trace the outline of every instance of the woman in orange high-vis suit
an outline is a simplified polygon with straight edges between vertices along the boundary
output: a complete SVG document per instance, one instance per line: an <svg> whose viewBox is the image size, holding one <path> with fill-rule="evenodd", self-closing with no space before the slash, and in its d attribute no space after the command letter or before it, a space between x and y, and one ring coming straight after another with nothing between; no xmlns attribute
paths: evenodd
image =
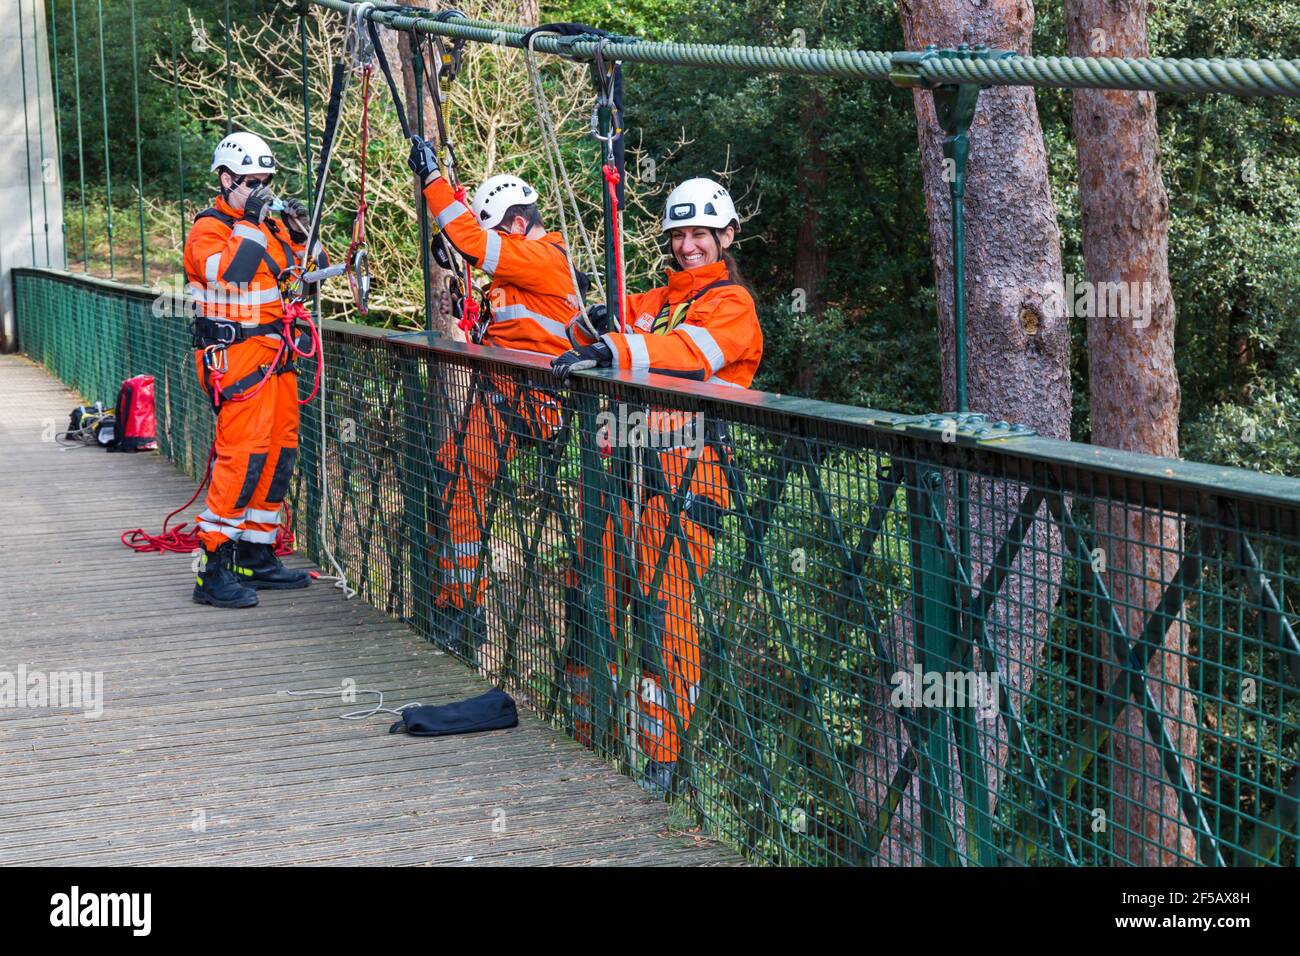
<svg viewBox="0 0 1300 956"><path fill-rule="evenodd" d="M692 573L697 580L707 572L730 495L719 461L720 445L704 442L698 419L675 410L650 410L644 507L639 517L636 548L639 583L649 604L654 641L651 650L662 649L659 668L642 667L637 703L639 748L649 757L641 783L647 790L666 792L700 689L700 650L692 608ZM649 371L734 387L749 388L762 356L762 334L753 300L728 252L740 224L733 203L724 187L708 179L690 179L669 195L662 225L678 270L669 270L667 285L628 298L626 312L632 332L611 331L601 308L590 308L577 334L588 343L557 358L551 368L564 380L574 370L602 367ZM602 558L607 608L617 608L620 580L611 527L606 529ZM590 693L582 654L569 671L580 737L591 730L581 718ZM694 454L699 456L680 507L683 545L675 539L664 553L673 498ZM647 593L661 562L665 568L656 594ZM619 503L626 534L632 526L629 506ZM660 671L668 676L668 687L661 684ZM676 446L662 435L679 436Z"/></svg>
<svg viewBox="0 0 1300 956"><path fill-rule="evenodd" d="M275 362L284 326L278 279L280 271L300 257L306 237L307 209L300 201L286 200L280 221L269 215L276 201L268 187L277 167L266 141L248 132L234 132L223 139L215 149L211 170L217 174L220 193L210 208L198 214L185 243L184 261L189 291L199 308L195 324L195 363L199 379L217 414L214 458L204 511L196 520L204 552L192 600L224 608L256 606L256 589L303 588L311 582L307 572L286 569L273 550L297 453L299 418L297 379L286 352ZM317 248L317 265L325 264Z"/></svg>
<svg viewBox="0 0 1300 956"><path fill-rule="evenodd" d="M415 137L408 164L422 182L428 209L453 246L469 261L491 277L487 292L491 319L482 338L482 344L556 357L570 347L565 326L580 309L585 276L571 270L561 233L546 231L537 204L537 192L520 178L505 174L489 178L476 190L469 207L462 203L438 166L431 143ZM550 389L517 389L511 377L494 374L474 396L461 434L453 434L438 451L436 459L446 486L447 538L440 559L441 582L436 598L435 637L443 645L473 657L488 635L483 605L487 580L479 580L483 514L500 469L517 454L521 429L534 441L553 439L561 423L560 405ZM506 416L517 423L512 430Z"/></svg>

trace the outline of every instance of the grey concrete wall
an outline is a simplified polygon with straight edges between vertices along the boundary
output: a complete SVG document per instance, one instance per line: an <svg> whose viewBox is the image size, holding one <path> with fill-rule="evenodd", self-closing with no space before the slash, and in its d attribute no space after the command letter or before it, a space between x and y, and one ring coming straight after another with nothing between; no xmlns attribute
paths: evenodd
<svg viewBox="0 0 1300 956"><path fill-rule="evenodd" d="M5 223L0 232L0 350L9 351L15 346L15 339L11 269L22 266L65 267L63 227L62 183L57 142L56 115L43 0L4 0L0 5L0 111L0 223Z"/></svg>

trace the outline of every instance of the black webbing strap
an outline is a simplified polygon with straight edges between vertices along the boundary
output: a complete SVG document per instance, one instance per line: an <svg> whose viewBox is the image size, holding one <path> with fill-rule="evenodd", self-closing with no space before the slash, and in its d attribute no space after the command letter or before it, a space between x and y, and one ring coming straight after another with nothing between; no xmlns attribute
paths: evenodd
<svg viewBox="0 0 1300 956"><path fill-rule="evenodd" d="M373 20L367 19L367 26L375 55L390 91L404 139L410 141L412 134L403 101L399 95L395 81Z"/></svg>
<svg viewBox="0 0 1300 956"><path fill-rule="evenodd" d="M318 239L320 225L322 204L327 181L327 172L338 130L343 95L347 78L347 66L341 62L336 62L333 68L330 97L327 109L325 125L321 142L320 156L316 172L316 191L313 198L312 209L313 219L305 245L306 254L308 258Z"/></svg>

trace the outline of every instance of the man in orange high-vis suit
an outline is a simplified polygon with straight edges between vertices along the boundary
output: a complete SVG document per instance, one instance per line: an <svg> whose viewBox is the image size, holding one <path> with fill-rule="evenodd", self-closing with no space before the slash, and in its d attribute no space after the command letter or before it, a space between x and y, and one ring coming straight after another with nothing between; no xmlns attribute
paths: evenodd
<svg viewBox="0 0 1300 956"><path fill-rule="evenodd" d="M296 334L286 325L278 281L281 271L301 257L307 235L307 208L295 199L279 203L268 187L277 169L269 145L254 133L234 132L222 139L215 149L210 171L217 174L219 191L210 208L198 214L186 241L184 259L189 291L199 308L194 324L195 363L199 379L217 414L214 453L205 509L196 520L204 552L192 600L222 608L252 607L258 603L256 590L302 588L311 582L307 572L286 569L273 550L298 449L298 386L284 334ZM283 206L280 220L270 216L273 206Z"/></svg>
<svg viewBox="0 0 1300 956"><path fill-rule="evenodd" d="M661 652L657 667L642 664L636 702L639 747L648 757L641 784L649 791L666 792L700 691L700 649L692 608L693 582L707 573L730 497L719 455L728 454L720 437L704 441L709 429L700 417L671 409L651 408L647 417L644 504L638 520L635 544L639 583L649 606L653 643L647 653ZM662 229L669 237L671 255L678 268L667 272L667 285L628 298L626 313L635 332L612 332L602 311L593 307L585 313L576 337L587 343L553 360L552 368L563 381L575 370L604 367L651 371L725 386L749 388L761 359L763 339L753 300L728 250L740 225L734 204L725 188L710 179L689 179L668 196ZM605 529L602 554L606 607L615 610L631 589L615 549L612 522ZM580 654L568 673L578 713L589 707L586 662ZM697 459L680 503L681 540L667 541L672 504L693 457ZM631 495L618 502L625 535L632 535ZM664 570L656 593L648 594L660 564Z"/></svg>
<svg viewBox="0 0 1300 956"><path fill-rule="evenodd" d="M476 189L469 208L462 202L439 168L431 143L415 136L408 164L421 181L428 208L446 237L461 255L492 278L486 292L491 317L482 338L482 344L556 357L570 348L565 326L580 309L587 278L571 267L561 234L545 230L533 188L514 175L496 175ZM463 431L450 437L436 455L447 504L447 536L440 558L440 588L436 597L438 641L471 657L486 640L485 581L476 580L489 490L504 465L517 453L520 440L546 441L554 437L561 423L560 405L550 389L519 389L507 376L493 376L473 395Z"/></svg>

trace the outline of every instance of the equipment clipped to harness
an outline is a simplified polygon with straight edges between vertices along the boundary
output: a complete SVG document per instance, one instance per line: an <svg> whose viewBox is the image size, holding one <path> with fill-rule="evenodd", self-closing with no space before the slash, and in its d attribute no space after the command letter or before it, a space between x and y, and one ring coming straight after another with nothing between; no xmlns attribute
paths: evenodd
<svg viewBox="0 0 1300 956"><path fill-rule="evenodd" d="M355 307L361 315L368 314L368 302L371 282L366 245L365 219L368 206L366 196L369 117L369 107L373 66L368 61L363 68L362 109L360 144L360 175L358 204L353 228L352 239L346 257L348 267L347 272ZM373 49L381 49L376 41ZM374 29L372 21L369 28Z"/></svg>
<svg viewBox="0 0 1300 956"><path fill-rule="evenodd" d="M621 227L621 212L625 197L623 181L624 161L622 83L621 68L617 61L606 61L605 49L610 41L608 37L601 37L597 43L591 66L593 82L596 88L596 97L591 116L591 135L604 145L602 169L607 199L606 222L607 240L613 252L613 275L611 279L616 317L620 331L627 332L625 273ZM601 134L601 113L608 118L608 133Z"/></svg>

